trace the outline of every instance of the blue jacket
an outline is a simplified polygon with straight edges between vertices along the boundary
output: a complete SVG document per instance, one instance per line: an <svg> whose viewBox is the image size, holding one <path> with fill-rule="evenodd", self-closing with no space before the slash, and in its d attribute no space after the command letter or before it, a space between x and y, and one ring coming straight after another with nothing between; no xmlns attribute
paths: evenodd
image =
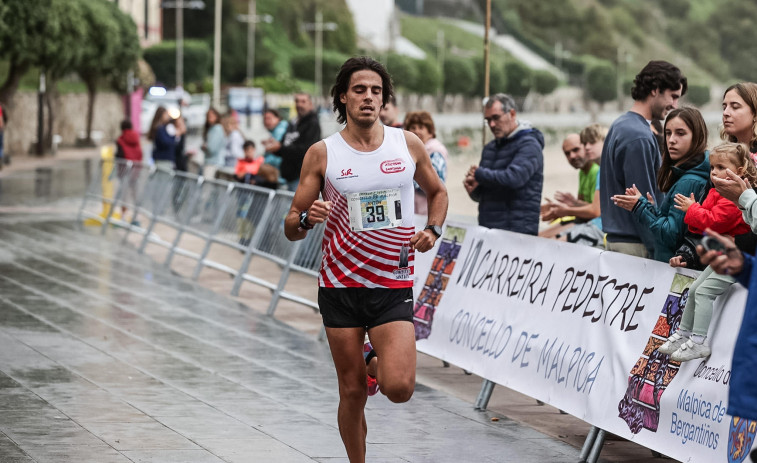
<svg viewBox="0 0 757 463"><path fill-rule="evenodd" d="M152 156L154 161L175 161L176 144L177 142L176 138L168 133L167 129L167 125L160 125L155 133Z"/></svg>
<svg viewBox="0 0 757 463"><path fill-rule="evenodd" d="M543 156L544 138L541 132L522 121L517 128L507 137L491 141L483 149L481 160L475 174L475 179L479 184L477 188L471 192L471 197L479 203L479 225L487 227L534 235L538 233L543 182Z"/></svg>
<svg viewBox="0 0 757 463"><path fill-rule="evenodd" d="M744 265L741 273L735 276L738 281L749 290L743 317L735 345L732 360L729 394L728 409L727 414L751 420L757 420L757 371L757 319L757 271L754 271L757 259L755 256L744 254Z"/></svg>
<svg viewBox="0 0 757 463"><path fill-rule="evenodd" d="M687 227L684 222L685 212L674 207L673 197L679 193L688 197L692 192L699 202L708 185L710 173L709 152L705 152L704 160L699 164L687 170L678 167L672 166L675 182L665 195L658 207L654 206L647 201L643 193L632 213L640 224L650 229L654 239L654 259L663 262L667 262L675 255L676 251L683 243Z"/></svg>

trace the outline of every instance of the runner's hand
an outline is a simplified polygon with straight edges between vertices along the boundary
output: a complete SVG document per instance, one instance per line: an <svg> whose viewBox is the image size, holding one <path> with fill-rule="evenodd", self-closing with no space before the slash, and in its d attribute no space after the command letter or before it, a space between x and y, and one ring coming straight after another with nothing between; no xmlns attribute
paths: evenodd
<svg viewBox="0 0 757 463"><path fill-rule="evenodd" d="M308 210L308 222L314 226L325 221L328 217L330 213L332 206L332 202L326 201L316 200L313 204Z"/></svg>
<svg viewBox="0 0 757 463"><path fill-rule="evenodd" d="M437 238L431 230L422 230L418 232L411 238L410 243L410 247L420 252L425 252L433 248Z"/></svg>

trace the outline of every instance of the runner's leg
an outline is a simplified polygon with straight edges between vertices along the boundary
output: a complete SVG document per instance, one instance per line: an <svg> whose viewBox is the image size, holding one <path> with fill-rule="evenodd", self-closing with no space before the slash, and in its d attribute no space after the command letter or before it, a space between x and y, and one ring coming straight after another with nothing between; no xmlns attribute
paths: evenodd
<svg viewBox="0 0 757 463"><path fill-rule="evenodd" d="M369 337L377 356L377 371L376 376L381 392L393 402L400 403L408 401L414 392L416 367L416 355L415 336L413 323L406 321L396 321L377 326L369 329Z"/></svg>
<svg viewBox="0 0 757 463"><path fill-rule="evenodd" d="M326 333L337 373L340 399L338 411L338 423L341 436L351 463L365 463L367 426L364 413L364 409L367 398L366 377L366 367L362 352L365 334L365 328L326 328Z"/></svg>

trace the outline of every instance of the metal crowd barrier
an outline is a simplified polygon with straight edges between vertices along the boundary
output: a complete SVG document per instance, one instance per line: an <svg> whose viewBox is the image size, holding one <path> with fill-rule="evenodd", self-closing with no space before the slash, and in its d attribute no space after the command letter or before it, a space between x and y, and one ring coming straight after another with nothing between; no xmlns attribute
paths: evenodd
<svg viewBox="0 0 757 463"><path fill-rule="evenodd" d="M235 278L231 295L238 296L242 284L246 281L269 289L272 294L267 313L273 315L280 299L289 300L319 311L317 302L287 291L286 285L292 271L316 277L320 265L323 224L309 232L307 239L293 243L288 241L284 235L284 220L291 206L293 193L207 178L189 173L165 170L130 161L103 159L84 195L77 219L80 223L100 226L103 234L113 227L123 230L122 243L126 243L130 234L135 233L142 236L138 251L143 254L148 245L156 244L169 250L163 265L169 267L176 254L187 257L197 262L191 277L196 281L205 267L224 272ZM252 258L261 258L277 264L281 269L281 277L262 278L249 273ZM213 258L211 248L214 244L244 252L241 266L234 268L232 263ZM183 238L188 235L198 238L202 241L201 246L182 246ZM164 236L168 230L174 234L170 237ZM123 216L118 212L119 207L125 210Z"/></svg>

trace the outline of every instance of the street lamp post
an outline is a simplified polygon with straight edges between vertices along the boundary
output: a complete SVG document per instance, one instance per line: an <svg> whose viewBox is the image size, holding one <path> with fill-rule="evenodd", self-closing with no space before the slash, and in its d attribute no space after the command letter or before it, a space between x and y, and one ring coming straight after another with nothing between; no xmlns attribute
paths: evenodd
<svg viewBox="0 0 757 463"><path fill-rule="evenodd" d="M247 85L251 86L254 79L254 70L256 31L256 24L261 22L272 23L274 18L270 14L258 15L256 13L256 0L248 0L248 15L238 15L237 19L242 22L246 22L248 26L247 49L247 62L246 75Z"/></svg>
<svg viewBox="0 0 757 463"><path fill-rule="evenodd" d="M222 4L222 0L215 0L214 36L214 50L213 73L213 104L215 108L220 108L220 82L221 50L221 24Z"/></svg>
<svg viewBox="0 0 757 463"><path fill-rule="evenodd" d="M184 84L183 55L183 11L185 8L196 9L204 9L206 4L201 0L169 0L161 3L161 7L165 9L171 8L175 8L176 56L176 65L175 69L176 73L176 87L183 88Z"/></svg>
<svg viewBox="0 0 757 463"><path fill-rule="evenodd" d="M184 84L183 79L183 16L184 0L177 0L176 5L175 17L176 23L176 87L183 89Z"/></svg>
<svg viewBox="0 0 757 463"><path fill-rule="evenodd" d="M315 31L315 77L316 95L319 101L319 106L322 99L322 67L323 31L335 31L339 26L333 22L323 23L323 16L320 10L317 10L315 19L315 23L304 23L302 26L304 30L310 30Z"/></svg>

